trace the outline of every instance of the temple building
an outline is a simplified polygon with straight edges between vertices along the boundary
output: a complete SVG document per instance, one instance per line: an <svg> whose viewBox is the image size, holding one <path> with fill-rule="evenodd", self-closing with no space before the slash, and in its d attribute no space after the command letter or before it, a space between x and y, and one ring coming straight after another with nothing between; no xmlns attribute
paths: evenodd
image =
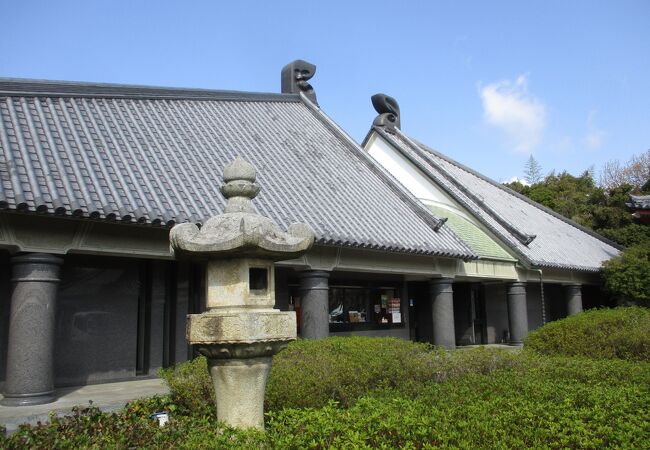
<svg viewBox="0 0 650 450"><path fill-rule="evenodd" d="M460 344L494 343L502 341L520 343L527 333L548 321L571 315L604 302L600 290L598 273L603 262L618 254L620 249L615 243L544 207L413 139L402 132L399 106L396 100L383 94L372 96L372 102L378 114L363 143L364 149L383 167L388 171L439 220L446 220L445 224L467 243L478 258L463 264L463 269L443 282L453 298L453 317L445 318L433 313L433 330L444 328L443 319L449 324L445 341ZM417 317L429 315L430 303L420 302L421 308L416 310ZM416 337L428 341L431 331L424 327Z"/></svg>
<svg viewBox="0 0 650 450"><path fill-rule="evenodd" d="M630 194L629 197L630 201L626 203L627 208L631 211L634 219L640 223L645 224L650 224L650 195L634 195ZM650 185L649 181L646 185Z"/></svg>
<svg viewBox="0 0 650 450"><path fill-rule="evenodd" d="M52 401L59 387L155 376L157 370L193 356L185 338L186 315L205 310L205 269L202 264L175 260L169 246L169 230L177 222L198 224L223 212L226 201L219 189L224 167L238 156L255 166L261 190L252 205L286 230L294 221L308 224L315 233L315 245L305 256L275 264L275 295L277 308L296 311L300 335L305 338L360 334L422 340L452 348L458 345L500 342L519 344L530 328L601 302L597 275L601 263L619 252L611 243L431 150L400 132L398 106L384 97L375 101L379 115L362 147L320 109L310 81L316 66L297 60L281 70L281 93L259 93L66 82L0 79L0 387L3 405L27 405Z"/></svg>

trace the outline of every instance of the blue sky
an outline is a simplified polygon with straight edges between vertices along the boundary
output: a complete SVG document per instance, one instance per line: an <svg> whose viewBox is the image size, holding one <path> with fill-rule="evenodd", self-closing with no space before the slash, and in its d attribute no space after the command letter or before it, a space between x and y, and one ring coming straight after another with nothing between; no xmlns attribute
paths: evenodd
<svg viewBox="0 0 650 450"><path fill-rule="evenodd" d="M369 96L381 91L398 99L402 113L402 129L410 135L499 181L522 174L524 163L532 152L545 171L564 170L577 174L593 165L597 172L604 162L615 158L623 161L650 148L650 1L448 1L356 2L348 1L298 2L272 1L60 1L0 0L0 77L13 77L278 92L280 67L294 59L306 59L319 67L312 82L323 110L360 142L375 116Z"/></svg>

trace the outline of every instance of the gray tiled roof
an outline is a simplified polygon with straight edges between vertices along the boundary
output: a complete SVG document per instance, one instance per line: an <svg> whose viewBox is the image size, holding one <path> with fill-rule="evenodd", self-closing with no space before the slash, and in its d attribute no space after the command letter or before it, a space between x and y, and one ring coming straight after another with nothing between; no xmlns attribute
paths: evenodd
<svg viewBox="0 0 650 450"><path fill-rule="evenodd" d="M261 94L233 92L15 80L0 80L0 209L167 226L184 221L200 222L223 211L225 202L219 190L223 166L239 154L257 167L262 191L255 201L259 211L286 227L293 222L307 222L316 231L317 243L469 258L476 256L447 226L434 230L439 222L393 183L377 165L312 103L300 94Z"/></svg>
<svg viewBox="0 0 650 450"><path fill-rule="evenodd" d="M650 209L650 195L629 195L630 201L625 204L631 209Z"/></svg>
<svg viewBox="0 0 650 450"><path fill-rule="evenodd" d="M537 267L565 268L583 271L598 271L603 263L620 252L613 243L591 231L488 178L456 162L419 142L409 138L399 130L389 133L381 127L373 127L376 131L469 211L528 264Z"/></svg>

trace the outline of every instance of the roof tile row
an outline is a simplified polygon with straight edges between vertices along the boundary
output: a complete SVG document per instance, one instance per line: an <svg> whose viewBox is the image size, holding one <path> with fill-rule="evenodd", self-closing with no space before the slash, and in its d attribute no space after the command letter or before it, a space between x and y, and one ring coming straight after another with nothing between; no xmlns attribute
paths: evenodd
<svg viewBox="0 0 650 450"><path fill-rule="evenodd" d="M186 221L200 223L224 210L225 202L219 190L223 167L239 154L257 167L261 192L255 201L259 211L286 227L293 222L305 222L313 226L320 244L348 246L466 258L477 257L468 246L446 226L434 231L435 218L427 221L420 206L400 192L350 137L332 129L332 121L303 96L291 94L242 94L213 91L139 89L109 85L62 84L0 80L0 209L6 209L167 226Z"/></svg>
<svg viewBox="0 0 650 450"><path fill-rule="evenodd" d="M619 253L618 248L608 240L562 216L520 195L500 184L452 160L446 156L410 138L397 129L390 133L386 132L381 126L373 129L390 143L487 227L492 233L509 247L527 263L533 266L571 269L583 271L599 271L602 263ZM535 237L527 242L525 236Z"/></svg>

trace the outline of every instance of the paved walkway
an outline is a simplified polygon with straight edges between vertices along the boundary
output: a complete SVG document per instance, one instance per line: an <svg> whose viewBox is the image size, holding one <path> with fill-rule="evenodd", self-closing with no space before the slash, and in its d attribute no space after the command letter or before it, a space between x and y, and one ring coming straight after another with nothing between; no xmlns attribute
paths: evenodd
<svg viewBox="0 0 650 450"><path fill-rule="evenodd" d="M498 344L497 344L485 344L481 345L470 345L460 346L456 348L460 350L465 349L470 349L482 347L491 348L503 349L508 350L521 350L523 347L523 345Z"/></svg>
<svg viewBox="0 0 650 450"><path fill-rule="evenodd" d="M70 415L73 407L78 405L87 406L91 400L93 405L104 411L114 411L120 409L129 401L139 398L165 394L169 392L160 378L149 379L91 385L57 389L56 393L60 397L54 402L42 405L11 407L0 406L0 425L4 425L9 433L15 431L19 424L26 423L35 424L39 421L44 422L49 420L49 412L53 411L60 415Z"/></svg>

